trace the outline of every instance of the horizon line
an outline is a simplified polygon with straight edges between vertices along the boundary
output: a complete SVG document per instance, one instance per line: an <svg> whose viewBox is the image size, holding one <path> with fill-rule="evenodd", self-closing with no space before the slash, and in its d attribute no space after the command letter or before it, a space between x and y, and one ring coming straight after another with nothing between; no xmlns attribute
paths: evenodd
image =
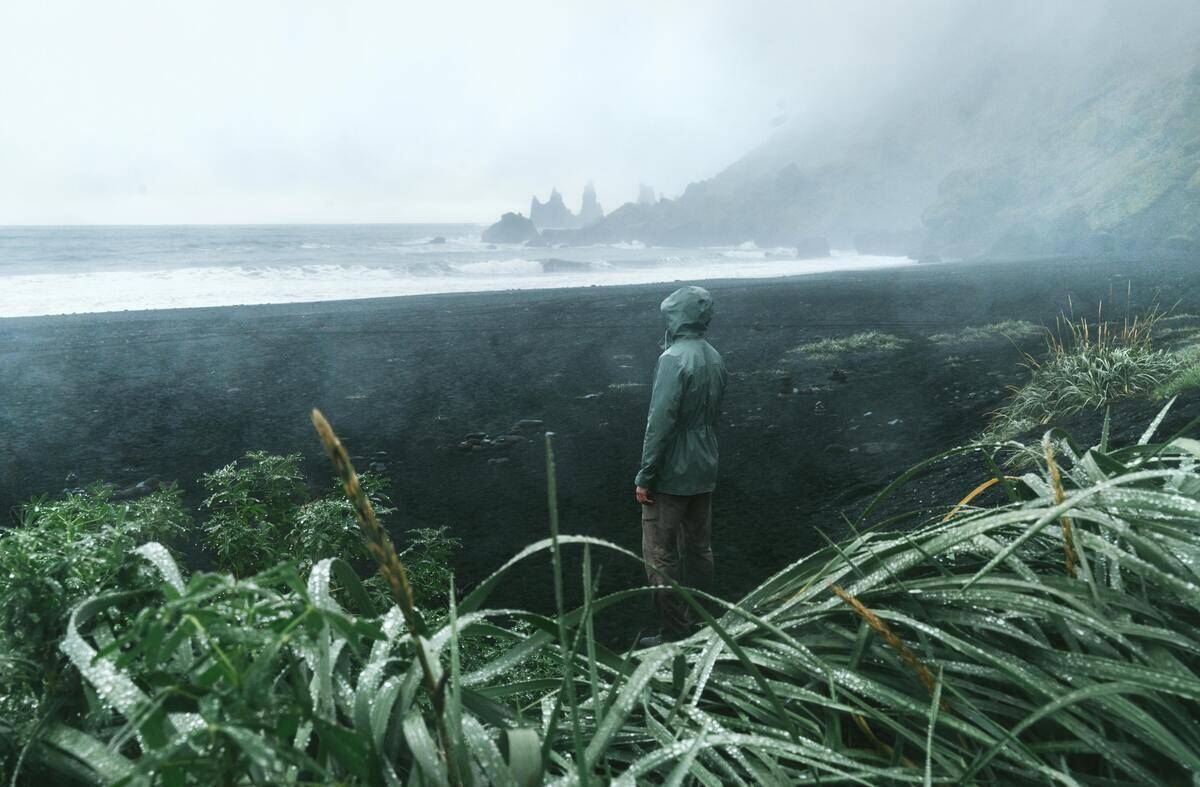
<svg viewBox="0 0 1200 787"><path fill-rule="evenodd" d="M471 221L328 221L305 221L283 222L274 221L270 222L173 222L151 223L31 223L9 224L0 223L0 230L11 229L46 228L127 228L208 227L273 227L296 226L478 226L487 226L485 222Z"/></svg>

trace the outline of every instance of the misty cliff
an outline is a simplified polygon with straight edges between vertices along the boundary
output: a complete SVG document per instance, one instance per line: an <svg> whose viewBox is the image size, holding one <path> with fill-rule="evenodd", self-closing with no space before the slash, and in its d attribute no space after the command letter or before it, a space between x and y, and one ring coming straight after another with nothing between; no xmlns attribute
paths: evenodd
<svg viewBox="0 0 1200 787"><path fill-rule="evenodd" d="M951 256L1042 256L1062 254L1115 254L1138 257L1153 254L1176 254L1200 251L1200 67L1181 74L1140 74L1117 80L1071 108L1028 143L1003 151L975 165L954 169L940 181L936 197L921 214L929 247Z"/></svg>
<svg viewBox="0 0 1200 787"><path fill-rule="evenodd" d="M825 237L835 247L930 258L1027 257L1108 253L1133 256L1200 252L1200 71L1194 56L1146 66L1125 60L1076 74L1043 59L985 64L955 82L930 86L833 121L803 118L710 179L691 184L677 198L623 206L593 226L555 237L566 242L640 241L661 245L724 244L795 245L800 238Z"/></svg>

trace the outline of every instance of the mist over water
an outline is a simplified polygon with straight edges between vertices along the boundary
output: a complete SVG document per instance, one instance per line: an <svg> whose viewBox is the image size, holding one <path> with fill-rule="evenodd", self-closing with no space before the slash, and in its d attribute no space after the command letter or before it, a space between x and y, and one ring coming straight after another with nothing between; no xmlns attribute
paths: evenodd
<svg viewBox="0 0 1200 787"><path fill-rule="evenodd" d="M910 259L837 252L826 258L796 259L794 249L756 247L664 248L625 243L566 248L533 248L483 243L475 225L415 224L407 225L332 225L141 227L48 227L0 228L0 317L336 300L422 294L630 284L723 278L760 278L910 264Z"/></svg>

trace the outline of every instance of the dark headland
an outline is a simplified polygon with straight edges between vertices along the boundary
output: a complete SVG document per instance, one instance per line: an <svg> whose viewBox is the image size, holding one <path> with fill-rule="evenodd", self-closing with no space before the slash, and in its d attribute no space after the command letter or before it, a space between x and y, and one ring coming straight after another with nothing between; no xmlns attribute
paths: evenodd
<svg viewBox="0 0 1200 787"><path fill-rule="evenodd" d="M479 580L526 544L547 535L543 430L554 431L563 531L594 534L635 549L640 537L632 486L661 326L656 305L677 285L663 284L0 320L0 507L6 521L22 500L101 480L123 486L154 476L179 481L194 504L200 499L197 477L254 449L302 453L311 479L330 475L308 421L310 407L322 408L364 469L372 465L388 480L399 509L392 528L446 525L465 543L456 567L462 583ZM1093 313L1098 301L1121 309L1130 292L1136 309L1155 299L1184 311L1200 311L1200 272L1193 261L1149 262L1058 260L1053 262L947 264L769 280L708 281L718 307L710 338L726 357L732 376L720 435L723 472L715 505L718 568L723 593L732 597L823 542L817 531L844 533L844 519L904 468L978 434L1011 385L1023 380L1022 353L1043 346L1039 337L945 345L928 336L1008 320L1048 323L1071 301L1077 312ZM900 350L819 361L788 351L805 342L876 329L909 340ZM900 508L959 499L985 475L968 462L945 474L907 492ZM605 564L602 582L609 588L637 580L632 564ZM513 604L545 605L520 587ZM1176 419L1194 415L1194 401L1177 406ZM1130 403L1148 414L1156 405Z"/></svg>

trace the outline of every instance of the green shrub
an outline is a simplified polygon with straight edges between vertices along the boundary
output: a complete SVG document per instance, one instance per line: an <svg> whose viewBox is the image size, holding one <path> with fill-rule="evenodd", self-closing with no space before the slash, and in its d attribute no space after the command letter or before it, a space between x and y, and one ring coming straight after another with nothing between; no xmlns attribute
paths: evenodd
<svg viewBox="0 0 1200 787"><path fill-rule="evenodd" d="M281 534L283 547L272 553L270 562L274 564L289 557L296 560L302 573L306 573L316 561L329 557L340 557L347 560L368 561L370 557L362 538L352 507L339 487L335 486L326 496L299 505L283 519L291 526ZM383 518L395 511L383 490L386 481L375 476L361 475L360 481L378 515Z"/></svg>
<svg viewBox="0 0 1200 787"><path fill-rule="evenodd" d="M450 567L453 556L462 546L461 540L447 535L447 527L418 528L407 530L407 546L399 553L407 568L408 576L417 603L441 606L449 594L453 573Z"/></svg>
<svg viewBox="0 0 1200 787"><path fill-rule="evenodd" d="M289 559L295 560L301 573L307 573L317 561L327 558L343 558L361 569L369 577L364 584L378 604L389 605L389 591L380 578L376 576L352 506L338 486L326 496L300 505L291 518L292 528L284 537L285 548L270 555L272 564ZM418 604L431 603L441 607L449 591L452 575L450 564L461 544L460 540L447 534L448 527L416 528L406 531L406 545L400 556L406 564L415 599ZM366 473L358 478L378 517L385 519L395 511L383 489L385 481Z"/></svg>
<svg viewBox="0 0 1200 787"><path fill-rule="evenodd" d="M210 495L201 506L211 512L204 526L205 545L218 566L239 576L247 576L275 563L293 527L299 504L307 495L307 485L299 468L300 454L281 456L251 451L239 462L233 462L202 477L201 482Z"/></svg>
<svg viewBox="0 0 1200 787"><path fill-rule="evenodd" d="M171 485L137 501L113 502L111 487L95 486L81 493L70 494L59 500L37 499L23 507L19 525L0 532L0 728L12 754L27 738L38 718L55 706L59 715L69 718L84 712L88 704L79 691L77 678L58 649L70 611L87 597L103 591L154 586L153 575L143 560L133 555L134 548L148 541L176 543L186 531L190 521L181 504L181 492ZM123 619L118 613L108 623L118 631Z"/></svg>
<svg viewBox="0 0 1200 787"><path fill-rule="evenodd" d="M233 783L446 784L451 763L463 783L720 784L1187 784L1200 767L1200 582L1200 442L1181 438L1165 445L1080 449L1061 439L1066 456L1052 461L1049 437L1029 454L1039 463L1020 479L996 479L990 497L965 508L944 509L903 532L858 526L850 536L800 559L755 589L711 619L694 592L679 589L709 625L687 640L621 655L610 651L590 633L594 616L613 614L645 588L596 597L590 550L637 560L630 552L594 538L559 536L531 545L446 611L443 623L419 630L420 645L403 628L395 607L380 616L347 565L321 560L303 580L289 563L242 582L224 574L196 574L186 583L162 552L141 550L161 574L160 588L131 609L104 595L80 605L64 645L110 716L90 725L52 718L30 751L30 760L67 778L104 782ZM519 560L551 557L561 583L560 548L584 550L584 604L551 617L483 606ZM423 689L417 647L430 654L436 675L432 698ZM532 693L541 697L531 719L505 702ZM484 638L483 663L463 658L464 646ZM103 614L119 611L126 635L114 638ZM562 667L555 678L533 677L549 662ZM924 463L891 488L936 464Z"/></svg>

